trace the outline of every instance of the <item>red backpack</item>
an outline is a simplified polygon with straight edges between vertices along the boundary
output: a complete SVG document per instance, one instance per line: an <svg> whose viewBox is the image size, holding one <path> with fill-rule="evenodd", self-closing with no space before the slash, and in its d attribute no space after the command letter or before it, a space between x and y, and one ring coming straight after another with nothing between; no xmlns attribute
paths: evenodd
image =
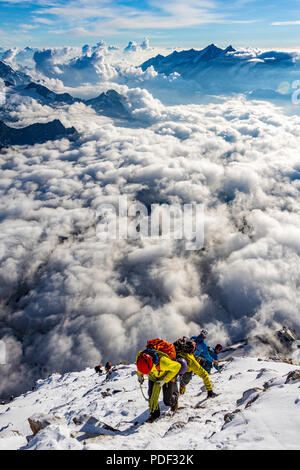
<svg viewBox="0 0 300 470"><path fill-rule="evenodd" d="M176 357L176 353L175 348L173 344L165 341L158 338L150 340L147 341L147 349L152 349L163 352L164 353L168 355L171 360L174 360Z"/></svg>

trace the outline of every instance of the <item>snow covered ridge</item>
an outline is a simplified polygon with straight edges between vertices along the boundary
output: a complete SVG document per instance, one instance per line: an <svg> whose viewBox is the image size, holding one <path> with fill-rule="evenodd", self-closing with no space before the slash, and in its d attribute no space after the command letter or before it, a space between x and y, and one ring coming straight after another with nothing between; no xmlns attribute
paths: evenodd
<svg viewBox="0 0 300 470"><path fill-rule="evenodd" d="M227 94L232 93L245 93L249 99L267 100L274 101L291 100L298 103L299 83L296 78L300 71L300 52L264 51L249 48L237 50L230 45L224 50L212 44L201 50L192 49L181 51L175 51L166 56L159 54L140 65L143 71L153 68L159 74L179 76L186 80L199 82L201 93Z"/></svg>
<svg viewBox="0 0 300 470"><path fill-rule="evenodd" d="M267 449L290 450L300 450L299 432L300 420L300 370L297 366L278 361L243 356L232 358L226 362L221 373L213 372L211 378L214 388L220 395L212 400L205 400L206 394L202 387L204 383L195 375L185 394L179 398L179 409L174 415L162 404L162 417L152 424L145 423L148 413L147 404L142 395L137 381L135 365L120 364L110 378L95 373L93 369L70 373L64 375L54 374L47 379L38 381L34 390L22 395L7 405L0 406L0 449L53 450L166 450L176 449L189 450L203 449L208 450Z"/></svg>

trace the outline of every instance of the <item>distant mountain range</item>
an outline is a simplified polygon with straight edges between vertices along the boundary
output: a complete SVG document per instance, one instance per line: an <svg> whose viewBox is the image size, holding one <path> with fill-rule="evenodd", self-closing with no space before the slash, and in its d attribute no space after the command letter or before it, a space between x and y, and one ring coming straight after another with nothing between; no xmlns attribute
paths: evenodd
<svg viewBox="0 0 300 470"><path fill-rule="evenodd" d="M113 118L126 119L130 119L131 116L126 107L126 98L114 90L109 90L92 99L84 100L79 98L75 98L68 93L62 93L60 94L52 91L45 86L31 81L30 77L25 74L15 71L8 65L1 61L0 62L0 76L4 81L5 85L11 89L11 92L23 96L28 96L35 99L45 105L71 105L77 102L81 102L93 108L98 114Z"/></svg>
<svg viewBox="0 0 300 470"><path fill-rule="evenodd" d="M139 66L145 71L152 66L158 73L166 75L177 73L184 79L196 81L204 93L208 92L217 94L230 92L249 93L254 92L252 98L259 95L259 99L276 99L276 93L272 94L270 90L277 92L282 82L293 82L296 72L300 74L300 55L296 52L271 51L263 52L250 49L237 50L230 46L224 50L212 44L201 50L193 49L181 51L175 51L166 56L158 55L146 61ZM255 93L256 88L261 92Z"/></svg>
<svg viewBox="0 0 300 470"><path fill-rule="evenodd" d="M92 107L98 114L113 118L129 119L130 115L126 108L126 98L124 97L114 90L109 90L92 99L86 100L75 98L68 93L58 94L51 91L46 87L36 83L32 82L21 91L19 93L26 96L30 96L43 103L48 105L55 104L66 104L71 105L76 102L80 102Z"/></svg>
<svg viewBox="0 0 300 470"><path fill-rule="evenodd" d="M109 90L92 99L86 100L75 98L68 93L59 94L50 90L45 86L31 81L29 76L14 70L8 65L0 60L0 76L3 80L10 93L33 98L44 105L52 106L63 105L71 105L77 102L81 102L91 107L99 114L113 118L124 119L130 119L130 115L126 107L126 98L121 95L114 90ZM32 145L38 143L43 143L49 140L54 140L66 137L74 136L77 132L74 127L66 129L58 119L44 124L37 123L23 128L16 128L10 127L2 121L0 121L0 148L12 145Z"/></svg>
<svg viewBox="0 0 300 470"><path fill-rule="evenodd" d="M219 57L224 59L228 53L236 52L234 48L230 46L224 50L217 47L213 44L212 44L202 50L197 50L193 49L181 51L182 52L175 51L167 56L158 55L144 62L141 66L142 70L145 70L152 65L156 71L167 75L176 72L183 76L189 75L195 72L195 69L200 66L206 66L208 62L213 60Z"/></svg>
<svg viewBox="0 0 300 470"><path fill-rule="evenodd" d="M153 66L156 71L168 75L175 72L179 73L183 77L190 78L201 72L209 67L217 67L228 68L233 66L251 64L251 68L269 68L277 66L286 67L291 67L294 63L294 56L289 53L272 51L254 54L253 51L237 51L231 45L224 50L212 44L201 50L197 50L193 49L181 51L175 51L166 56L158 55L148 60L141 64L141 68L145 71L148 67Z"/></svg>
<svg viewBox="0 0 300 470"><path fill-rule="evenodd" d="M0 148L6 147L12 145L28 145L41 144L51 140L55 140L67 137L76 136L77 132L74 127L69 128L65 128L59 120L54 120L47 123L38 123L22 128L13 128L8 126L2 121L0 121Z"/></svg>
<svg viewBox="0 0 300 470"><path fill-rule="evenodd" d="M236 50L231 45L224 49L217 47L214 43L201 50L193 49L173 52L166 56L160 54L144 62L140 67L144 72L151 66L160 74L168 76L172 74L179 74L182 79L191 82L191 94L198 93L202 96L209 95L217 96L228 95L232 93L242 93L250 99L266 100L280 102L290 99L293 92L293 82L300 73L300 56L295 52L290 53L277 51L270 51L264 52L251 49ZM113 89L107 91L94 98L88 100L73 97L68 93L56 93L40 83L35 83L29 75L15 70L5 62L0 61L0 76L7 88L7 97L13 94L30 97L38 101L43 105L53 106L70 105L77 103L82 103L93 108L98 114L116 119L134 120L126 98ZM84 65L82 61L93 61L93 54L100 54L101 45L100 43L90 57L86 56L79 59L73 59L74 73ZM45 61L48 56L52 57L53 52L41 51L34 53L40 55ZM183 92L189 96L189 84ZM97 80L101 80L98 72L93 69L97 76ZM180 87L184 86L181 80ZM25 56L28 51L24 50Z"/></svg>
<svg viewBox="0 0 300 470"><path fill-rule="evenodd" d="M191 85L178 94L182 97L196 92L200 101L200 96L211 95L217 96L235 93L243 93L251 99L264 99L274 101L289 99L293 91L293 82L298 80L300 72L300 53L295 51L287 52L272 50L266 51L250 48L236 49L231 45L223 49L213 43L201 50L192 49L173 52L167 55L159 54L142 63L140 67L144 72L152 66L158 74L169 76L173 74L181 77L181 85L183 80L193 81ZM115 48L108 47L102 41L95 46L55 48L41 49L26 48L22 50L17 48L0 51L0 75L6 83L15 86L26 83L28 85L32 80L26 73L30 74L31 69L51 79L59 79L66 86L77 87L84 83L95 84L109 81L134 86L142 86L164 102L165 96L176 92L178 82L161 81L163 91L159 86L160 77L153 80L152 74L138 75L142 72L136 66L137 78L132 68L130 72L112 56ZM100 113L107 116L128 119L128 112L122 108L122 99L118 105L114 96L111 104L102 96L98 101L98 97L87 101ZM146 39L141 45L131 41L123 51L119 50L117 54L124 54L124 58L134 57L134 53L147 50L149 55L151 48ZM63 96L56 96L55 103L69 103L75 101L86 101ZM17 68L27 73L15 72L11 67ZM118 109L114 113L111 108L117 105Z"/></svg>

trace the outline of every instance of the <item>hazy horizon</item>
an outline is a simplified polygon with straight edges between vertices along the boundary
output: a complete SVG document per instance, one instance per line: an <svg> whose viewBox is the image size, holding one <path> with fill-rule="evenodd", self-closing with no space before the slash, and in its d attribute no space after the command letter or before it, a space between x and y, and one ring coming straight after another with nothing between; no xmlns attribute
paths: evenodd
<svg viewBox="0 0 300 470"><path fill-rule="evenodd" d="M191 0L187 6L182 0L157 2L157 0L128 1L124 0L54 0L50 2L43 0L0 0L0 47L41 47L78 46L85 43L93 43L100 39L119 47L127 43L131 40L140 41L145 37L149 38L154 46L179 48L202 47L213 42L223 47L231 43L238 47L257 47L265 49L276 48L294 49L298 47L298 40L300 24L300 4L294 0L289 0L283 4L268 0L263 3L257 0L237 0L230 3L223 0Z"/></svg>

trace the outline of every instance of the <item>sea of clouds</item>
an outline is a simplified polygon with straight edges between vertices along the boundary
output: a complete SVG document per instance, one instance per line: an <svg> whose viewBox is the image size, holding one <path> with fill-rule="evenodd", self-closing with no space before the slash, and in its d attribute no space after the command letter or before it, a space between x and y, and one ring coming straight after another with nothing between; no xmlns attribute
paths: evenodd
<svg viewBox="0 0 300 470"><path fill-rule="evenodd" d="M74 126L80 134L76 141L62 140L29 147L17 147L4 150L0 156L0 335L7 347L7 363L1 370L0 396L27 390L37 378L53 372L75 371L105 361L134 360L137 351L145 346L146 339L158 336L172 341L183 335L197 334L204 326L209 332L209 343L229 344L244 338L271 334L283 324L299 330L300 230L300 162L299 158L300 116L285 114L283 110L267 102L249 101L240 96L200 105L166 106L144 88L122 84L118 90L127 98L128 108L136 124L114 122L81 103L54 109L29 98L14 97L7 109L7 119L16 122L18 127L59 118L66 127ZM154 240L150 238L103 240L96 235L100 222L98 209L102 203L117 203L120 194L133 203L154 204L202 204L204 208L204 245L201 250L187 251L182 240Z"/></svg>

